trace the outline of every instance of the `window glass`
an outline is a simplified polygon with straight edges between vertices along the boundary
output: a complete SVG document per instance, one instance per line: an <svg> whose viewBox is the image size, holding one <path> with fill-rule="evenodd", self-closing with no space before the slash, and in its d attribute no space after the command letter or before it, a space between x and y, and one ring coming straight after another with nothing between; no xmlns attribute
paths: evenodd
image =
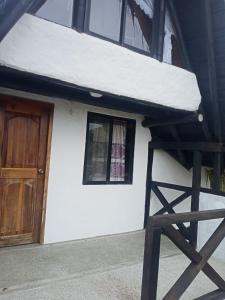
<svg viewBox="0 0 225 300"><path fill-rule="evenodd" d="M89 25L89 30L100 35L111 39L117 41L119 41L120 33L121 13L122 5L122 0L91 0L90 12Z"/></svg>
<svg viewBox="0 0 225 300"><path fill-rule="evenodd" d="M124 42L129 45L147 51L149 51L151 44L151 40L153 21L153 0L128 0L127 3L126 17L125 34Z"/></svg>
<svg viewBox="0 0 225 300"><path fill-rule="evenodd" d="M36 16L38 16L53 22L66 26L71 27L72 25L73 5L73 0L47 0L45 4L37 11Z"/></svg>
<svg viewBox="0 0 225 300"><path fill-rule="evenodd" d="M126 152L126 138L127 126L127 122L123 121L116 120L113 124L112 148L111 155L111 164L110 177L110 181L125 181L125 166L126 162L125 158Z"/></svg>
<svg viewBox="0 0 225 300"><path fill-rule="evenodd" d="M106 181L107 171L108 152L109 138L109 134L110 126L109 120L100 117L96 117L95 120L91 120L88 125L88 138L87 143L88 147L87 152L86 171L86 175L87 181Z"/></svg>
<svg viewBox="0 0 225 300"><path fill-rule="evenodd" d="M173 25L171 17L169 13L168 9L166 10L165 23L165 30L164 41L163 60L165 62L179 67L183 67L183 62L182 55L175 29Z"/></svg>
<svg viewBox="0 0 225 300"><path fill-rule="evenodd" d="M124 120L117 118L98 115L89 113L88 124L85 162L84 177L84 183L91 183L132 183L133 152L134 146L134 140L135 122L131 120Z"/></svg>

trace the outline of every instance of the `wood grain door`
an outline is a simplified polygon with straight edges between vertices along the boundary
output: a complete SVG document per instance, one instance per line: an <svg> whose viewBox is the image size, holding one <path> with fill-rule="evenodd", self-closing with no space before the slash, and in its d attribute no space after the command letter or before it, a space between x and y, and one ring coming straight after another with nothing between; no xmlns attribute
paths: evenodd
<svg viewBox="0 0 225 300"><path fill-rule="evenodd" d="M46 157L48 138L50 108L48 105L37 102L29 102L24 100L7 97L7 98L0 96L0 145L1 149L0 162L0 246L6 246L39 242L42 213L44 187L46 163Z"/></svg>

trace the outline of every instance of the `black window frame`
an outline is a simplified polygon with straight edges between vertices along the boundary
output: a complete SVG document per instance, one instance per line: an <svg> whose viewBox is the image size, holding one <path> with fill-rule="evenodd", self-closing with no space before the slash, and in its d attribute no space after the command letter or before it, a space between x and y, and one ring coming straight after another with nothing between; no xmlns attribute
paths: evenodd
<svg viewBox="0 0 225 300"><path fill-rule="evenodd" d="M133 176L134 154L135 145L136 127L136 120L132 119L119 117L110 115L103 114L92 112L88 112L87 115L86 133L85 152L84 158L83 179L83 185L114 185L118 184L123 185L133 185ZM108 148L109 146L108 153L107 163L106 180L104 181L91 181L87 180L87 164L89 144L88 134L89 132L89 125L92 120L93 122L93 117L107 119L109 122L110 127L109 130L109 141ZM126 157L129 156L129 163L127 167L127 171L124 173L128 175L127 176L124 181L110 181L111 159L112 142L113 130L113 123L115 120L122 121L126 121L131 127L129 134L130 134L129 149L126 147ZM128 144L128 134L126 137L126 145Z"/></svg>
<svg viewBox="0 0 225 300"><path fill-rule="evenodd" d="M115 40L109 38L94 32L89 29L90 21L90 16L91 0L85 0L86 4L85 18L84 21L84 29L83 27L84 32L92 36L111 42L117 45L119 45L141 54L152 57L152 42L149 51L146 51L136 47L128 44L124 42L125 36L126 20L126 16L127 4L128 6L127 0L121 0L122 2L121 16L120 25L120 30L119 41L115 41ZM153 29L154 27L154 8L153 10ZM153 4L155 8L155 2L159 1L157 0L153 0ZM151 38L152 40L153 35L153 31L152 30Z"/></svg>

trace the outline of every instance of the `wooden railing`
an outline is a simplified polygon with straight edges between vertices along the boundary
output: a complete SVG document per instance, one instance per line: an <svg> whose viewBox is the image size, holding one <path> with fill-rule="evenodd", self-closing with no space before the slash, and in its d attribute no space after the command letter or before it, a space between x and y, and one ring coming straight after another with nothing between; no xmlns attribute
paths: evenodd
<svg viewBox="0 0 225 300"><path fill-rule="evenodd" d="M208 262L209 259L221 242L225 237L225 209L218 210L202 211L175 214L157 215L150 217L146 228L145 247L142 286L141 300L156 300L157 294L159 261L161 234L163 233L192 261L184 271L180 277L164 297L163 300L176 300L180 298L201 270L207 275L207 276L218 288L218 289L209 294L203 296L197 299L202 300L225 299L225 281L213 268ZM190 222L190 223L214 219L224 219L210 238L199 252L196 251L195 246L190 244L182 233L183 229L183 223ZM175 229L174 224L179 225L179 230Z"/></svg>

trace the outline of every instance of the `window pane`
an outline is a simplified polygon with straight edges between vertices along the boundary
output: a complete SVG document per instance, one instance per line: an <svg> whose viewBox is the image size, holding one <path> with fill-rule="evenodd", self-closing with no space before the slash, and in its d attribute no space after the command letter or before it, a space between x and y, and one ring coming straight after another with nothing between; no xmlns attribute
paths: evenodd
<svg viewBox="0 0 225 300"><path fill-rule="evenodd" d="M174 26L173 26L171 17L168 10L166 11L165 26L164 46L163 55L163 61L170 64L180 67L184 66L182 58L181 50L179 46L179 42L177 37L176 34Z"/></svg>
<svg viewBox="0 0 225 300"><path fill-rule="evenodd" d="M124 40L126 44L130 45L137 48L147 51L149 51L151 43L152 28L153 22L153 0L128 0L127 3L128 3L127 8L126 15L125 38Z"/></svg>
<svg viewBox="0 0 225 300"><path fill-rule="evenodd" d="M126 141L127 123L128 122L124 121L115 120L113 126L112 149L111 154L111 164L110 177L110 181L125 181L125 167L126 159L125 161L126 151Z"/></svg>
<svg viewBox="0 0 225 300"><path fill-rule="evenodd" d="M72 25L73 4L73 0L47 0L47 2L40 8L36 14L38 16L43 18L54 22L65 26L71 27Z"/></svg>
<svg viewBox="0 0 225 300"><path fill-rule="evenodd" d="M108 150L109 138L109 133L110 125L109 120L100 117L96 117L94 121L90 121L88 131L88 141L86 173L86 181L106 181L107 171Z"/></svg>
<svg viewBox="0 0 225 300"><path fill-rule="evenodd" d="M122 0L91 0L90 14L89 25L89 30L93 32L116 41L119 41L120 31L121 14L122 4Z"/></svg>

